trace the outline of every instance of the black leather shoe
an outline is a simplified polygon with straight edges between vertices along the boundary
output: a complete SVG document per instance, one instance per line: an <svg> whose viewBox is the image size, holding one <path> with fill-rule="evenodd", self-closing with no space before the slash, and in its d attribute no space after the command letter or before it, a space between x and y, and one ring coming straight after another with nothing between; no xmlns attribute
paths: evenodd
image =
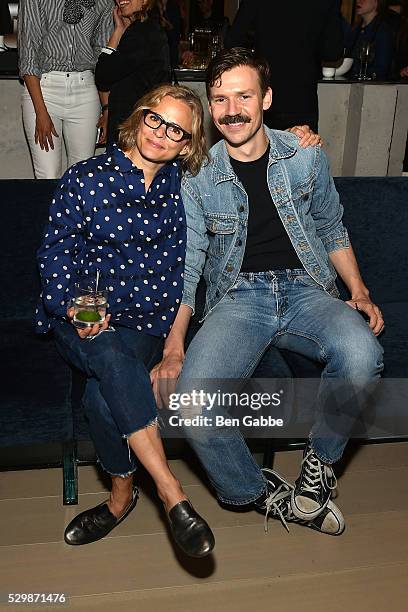
<svg viewBox="0 0 408 612"><path fill-rule="evenodd" d="M72 545L81 545L93 542L103 538L114 528L126 518L136 505L139 493L137 488L134 486L132 500L120 517L117 517L110 512L107 502L103 502L95 507L78 514L68 525L64 533L64 539L67 544Z"/></svg>
<svg viewBox="0 0 408 612"><path fill-rule="evenodd" d="M168 517L172 534L179 547L188 555L194 557L203 557L209 554L213 550L215 543L214 535L206 521L195 511L190 502L185 500L175 505L168 513Z"/></svg>

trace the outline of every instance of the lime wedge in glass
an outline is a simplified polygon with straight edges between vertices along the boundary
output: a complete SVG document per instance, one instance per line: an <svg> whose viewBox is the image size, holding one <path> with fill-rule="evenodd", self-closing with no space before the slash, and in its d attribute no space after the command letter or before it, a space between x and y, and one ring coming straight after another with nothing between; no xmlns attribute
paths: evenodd
<svg viewBox="0 0 408 612"><path fill-rule="evenodd" d="M85 311L80 311L76 314L75 319L84 322L99 322L101 321L101 317L98 312L92 311L87 311L83 310Z"/></svg>

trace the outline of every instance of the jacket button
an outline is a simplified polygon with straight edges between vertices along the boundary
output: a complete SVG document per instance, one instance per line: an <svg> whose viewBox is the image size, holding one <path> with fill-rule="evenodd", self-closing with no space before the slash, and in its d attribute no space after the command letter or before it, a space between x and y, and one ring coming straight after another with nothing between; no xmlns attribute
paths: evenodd
<svg viewBox="0 0 408 612"><path fill-rule="evenodd" d="M241 246L242 244L242 239L241 241L240 239L236 241L236 246Z"/></svg>
<svg viewBox="0 0 408 612"><path fill-rule="evenodd" d="M233 266L229 264L226 267L226 271L228 272L232 272L233 270Z"/></svg>
<svg viewBox="0 0 408 612"><path fill-rule="evenodd" d="M239 208L239 212L244 212L245 210L245 208L242 204Z"/></svg>

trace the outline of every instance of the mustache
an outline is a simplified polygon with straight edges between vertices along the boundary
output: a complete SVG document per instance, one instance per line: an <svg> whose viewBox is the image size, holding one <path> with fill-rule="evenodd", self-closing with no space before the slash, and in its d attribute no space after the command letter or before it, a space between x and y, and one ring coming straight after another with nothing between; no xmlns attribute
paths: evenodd
<svg viewBox="0 0 408 612"><path fill-rule="evenodd" d="M238 114L234 115L226 115L219 119L219 124L222 125L227 125L239 123L250 123L251 121L250 117L247 116L242 114Z"/></svg>

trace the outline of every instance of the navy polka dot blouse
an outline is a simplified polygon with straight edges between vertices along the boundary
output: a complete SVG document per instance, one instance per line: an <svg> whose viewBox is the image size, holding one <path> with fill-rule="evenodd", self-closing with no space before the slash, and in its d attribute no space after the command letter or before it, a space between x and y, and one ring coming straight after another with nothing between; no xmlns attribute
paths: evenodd
<svg viewBox="0 0 408 612"><path fill-rule="evenodd" d="M43 242L37 254L42 286L39 305L36 311L36 332L43 333L53 328L56 318L66 318L66 311L73 294L74 284L84 278L96 279L96 271L100 270L100 287L108 290L109 311L112 315L111 321L151 335L166 337L174 320L182 296L186 237L186 221L180 193L180 171L178 162L167 163L156 175L149 189L145 190L143 174L115 144L104 154L74 165L64 174L52 200L48 225Z"/></svg>

